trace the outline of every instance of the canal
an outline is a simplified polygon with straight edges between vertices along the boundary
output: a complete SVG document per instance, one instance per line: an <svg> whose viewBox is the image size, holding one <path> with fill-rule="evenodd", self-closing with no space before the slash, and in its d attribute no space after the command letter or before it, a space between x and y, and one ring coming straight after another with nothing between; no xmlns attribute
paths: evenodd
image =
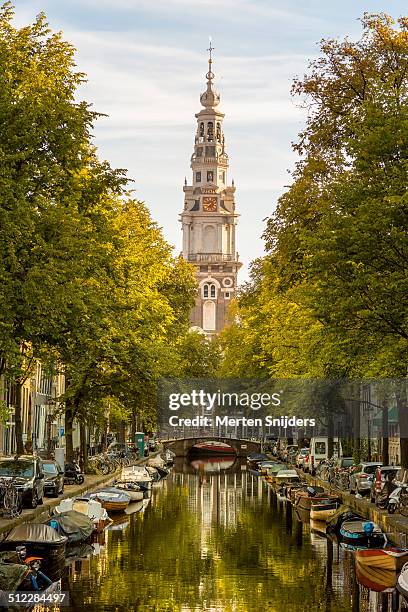
<svg viewBox="0 0 408 612"><path fill-rule="evenodd" d="M70 610L108 611L193 612L205 610L217 612L304 611L348 612L388 610L388 594L376 593L356 584L352 555L321 534L313 532L306 517L298 516L289 503L279 501L270 487L247 470L245 464L224 460L178 462L168 478L154 486L150 500L142 512L117 518L91 556L73 562L68 568L64 586L70 593Z"/></svg>

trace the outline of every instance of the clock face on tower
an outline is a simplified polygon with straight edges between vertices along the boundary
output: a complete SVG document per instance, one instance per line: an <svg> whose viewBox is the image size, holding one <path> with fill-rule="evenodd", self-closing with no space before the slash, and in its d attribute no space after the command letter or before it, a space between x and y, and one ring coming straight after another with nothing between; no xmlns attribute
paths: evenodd
<svg viewBox="0 0 408 612"><path fill-rule="evenodd" d="M206 212L216 212L217 208L217 197L203 197L203 210Z"/></svg>

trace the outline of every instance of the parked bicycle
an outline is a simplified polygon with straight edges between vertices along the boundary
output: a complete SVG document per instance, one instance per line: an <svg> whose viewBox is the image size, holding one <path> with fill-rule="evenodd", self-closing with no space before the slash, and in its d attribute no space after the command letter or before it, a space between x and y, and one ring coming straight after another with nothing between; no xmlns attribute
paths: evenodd
<svg viewBox="0 0 408 612"><path fill-rule="evenodd" d="M16 517L20 515L22 511L22 499L21 494L12 482L12 481L7 479L1 478L0 481L0 507L3 511L6 516L12 518Z"/></svg>

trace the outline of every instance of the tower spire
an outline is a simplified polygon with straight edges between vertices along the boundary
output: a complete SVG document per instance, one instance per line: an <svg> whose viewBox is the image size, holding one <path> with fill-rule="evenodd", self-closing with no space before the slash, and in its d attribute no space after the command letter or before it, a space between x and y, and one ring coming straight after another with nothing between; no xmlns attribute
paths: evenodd
<svg viewBox="0 0 408 612"><path fill-rule="evenodd" d="M208 72L206 76L207 80L207 83L211 84L213 79L214 79L214 74L212 71L212 52L214 49L214 47L212 47L212 38L210 35L209 40L209 48L206 50L209 52L208 67Z"/></svg>
<svg viewBox="0 0 408 612"><path fill-rule="evenodd" d="M209 48L206 50L209 52L208 67L208 71L206 75L207 83L207 89L200 97L201 104L206 108L212 108L217 107L220 101L220 97L218 93L213 89L213 81L215 76L212 70L212 61L213 63L212 54L214 48L212 45L212 39L210 35L209 40Z"/></svg>

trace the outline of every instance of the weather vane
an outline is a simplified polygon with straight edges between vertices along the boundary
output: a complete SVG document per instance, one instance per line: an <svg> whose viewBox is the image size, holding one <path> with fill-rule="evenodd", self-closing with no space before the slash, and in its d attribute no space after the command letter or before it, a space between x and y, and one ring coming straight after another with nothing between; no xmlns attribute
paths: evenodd
<svg viewBox="0 0 408 612"><path fill-rule="evenodd" d="M209 51L210 55L210 62L212 59L212 52L214 49L212 46L212 38L213 37L209 36L209 48L206 50Z"/></svg>

